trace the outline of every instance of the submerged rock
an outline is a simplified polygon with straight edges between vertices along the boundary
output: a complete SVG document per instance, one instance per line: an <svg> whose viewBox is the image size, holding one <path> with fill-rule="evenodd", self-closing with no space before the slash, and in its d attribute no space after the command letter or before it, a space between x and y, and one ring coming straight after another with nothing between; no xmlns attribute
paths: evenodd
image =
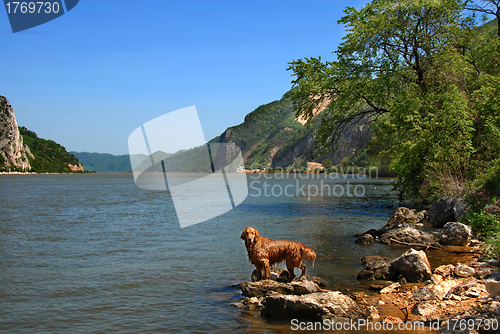
<svg viewBox="0 0 500 334"><path fill-rule="evenodd" d="M375 242L375 238L370 234L363 234L356 239L355 243L358 244L372 244Z"/></svg>

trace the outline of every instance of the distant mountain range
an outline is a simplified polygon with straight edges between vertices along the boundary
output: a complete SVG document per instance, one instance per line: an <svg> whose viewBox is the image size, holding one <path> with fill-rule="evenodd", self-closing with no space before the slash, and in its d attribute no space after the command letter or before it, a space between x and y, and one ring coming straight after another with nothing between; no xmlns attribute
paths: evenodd
<svg viewBox="0 0 500 334"><path fill-rule="evenodd" d="M322 116L322 110L318 110L311 126L306 125L304 121L295 118L289 91L280 99L260 106L246 116L243 123L230 127L219 136L212 139L209 143L223 143L225 148L231 150L238 146L241 150L246 167L280 167L284 168L290 166L301 167L305 162L314 160L318 162L328 159L329 163L334 165L358 156L363 152L372 138L369 125L356 126L344 136L346 144L340 153L322 157L313 157L315 125ZM76 168L80 170L82 164L85 171L106 172L131 172L130 155L115 155L103 153L75 152L68 152L60 145L52 141L39 138L35 133L21 126L18 135L17 153L8 152L0 147L0 171L2 167L2 161L14 156L19 157L15 162L10 158L12 168L23 169L28 170L53 172L62 171L70 171ZM206 147L199 147L173 154L167 154L164 164L167 171L207 172L206 156L207 152ZM4 136L4 147L9 147L7 138L13 138L17 135L10 133L8 137ZM17 125L10 121L3 133ZM138 161L144 160L148 157L145 155L138 157ZM8 102L4 97L3 108L7 108ZM0 128L0 145L3 138ZM162 151L154 153L165 155ZM356 163L362 160L357 157ZM145 170L148 165L145 160ZM155 165L155 169L161 168Z"/></svg>
<svg viewBox="0 0 500 334"><path fill-rule="evenodd" d="M69 152L77 157L82 164L83 164L84 170L88 171L103 172L131 172L130 155L115 155L103 153L75 152ZM144 154L141 158L144 159L148 157Z"/></svg>
<svg viewBox="0 0 500 334"><path fill-rule="evenodd" d="M302 120L297 120L293 111L292 103L289 99L290 93L288 92L279 100L260 106L246 116L243 123L230 127L219 136L212 139L208 143L223 143L230 148L236 145L240 148L247 168L254 166L265 167L288 167L300 161L305 162L313 160L311 152L313 148L313 138L315 131L315 126L306 126ZM86 170L100 172L122 172L131 170L129 156L82 152L71 152L80 160ZM168 156L163 162L167 171L208 172L210 168L206 163L207 147L198 147ZM354 152L362 150L366 147L372 137L368 125L362 125L353 129L345 137L347 143L340 155L332 155L325 157L314 158L318 162L328 159L333 165L338 163L347 156L352 156ZM321 110L318 110L316 118L321 118ZM162 166L155 166L154 170L161 170Z"/></svg>

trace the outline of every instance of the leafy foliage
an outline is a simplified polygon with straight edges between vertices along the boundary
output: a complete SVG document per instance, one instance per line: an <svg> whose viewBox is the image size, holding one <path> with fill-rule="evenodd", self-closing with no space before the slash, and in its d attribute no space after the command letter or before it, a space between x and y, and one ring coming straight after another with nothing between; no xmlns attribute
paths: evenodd
<svg viewBox="0 0 500 334"><path fill-rule="evenodd" d="M66 172L72 172L68 165L68 164L79 165L80 161L72 154L68 153L64 147L50 140L39 138L35 132L29 130L25 127L22 126L18 128L23 138L24 143L28 145L35 159L28 158L32 168L31 171L44 173L45 172L53 173Z"/></svg>
<svg viewBox="0 0 500 334"><path fill-rule="evenodd" d="M373 0L360 10L350 7L345 8L346 15L338 22L345 25L347 34L336 52L337 61L322 62L320 58L299 59L291 62L289 68L295 75L292 97L297 115L312 119L314 109L325 100L331 101L316 136L317 148L320 153L339 149L342 134L352 125L368 119L376 134L367 151L373 156L375 147L379 147L380 160L390 157L392 170L397 174L396 188L403 197L426 199L436 195L450 195L466 191L477 177L491 166L491 161L497 158L500 147L499 115L500 103L500 82L498 74L500 61L500 41L489 29L477 29L474 19L463 14L467 2L458 0L424 0L408 1Z"/></svg>
<svg viewBox="0 0 500 334"><path fill-rule="evenodd" d="M295 116L290 99L290 93L288 92L279 100L260 106L245 117L244 123L227 129L225 133L221 135L220 140L221 143L233 142L240 147L244 156L246 155L246 165L250 166L253 164L266 164L271 162L273 156L280 154L292 145L309 133L305 126L300 123L295 121Z"/></svg>
<svg viewBox="0 0 500 334"><path fill-rule="evenodd" d="M471 212L462 220L466 223L472 227L474 231L484 238L497 237L500 233L500 226L498 218L494 215L490 213L485 212L482 210L478 212Z"/></svg>

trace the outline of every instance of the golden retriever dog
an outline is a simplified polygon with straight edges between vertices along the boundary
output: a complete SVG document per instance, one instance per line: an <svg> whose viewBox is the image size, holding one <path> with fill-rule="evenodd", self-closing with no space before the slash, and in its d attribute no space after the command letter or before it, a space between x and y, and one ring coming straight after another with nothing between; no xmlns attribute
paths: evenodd
<svg viewBox="0 0 500 334"><path fill-rule="evenodd" d="M306 267L303 263L303 261L311 260L313 268L316 257L315 252L311 249L298 242L285 240L273 240L261 236L259 232L253 227L248 227L241 233L241 238L244 240L250 262L256 266L257 280L266 279L270 279L270 266L286 261L287 270L290 274L288 281L289 283L295 278L294 269L295 267L303 269L299 279L304 276ZM262 269L266 270L263 277L262 273Z"/></svg>

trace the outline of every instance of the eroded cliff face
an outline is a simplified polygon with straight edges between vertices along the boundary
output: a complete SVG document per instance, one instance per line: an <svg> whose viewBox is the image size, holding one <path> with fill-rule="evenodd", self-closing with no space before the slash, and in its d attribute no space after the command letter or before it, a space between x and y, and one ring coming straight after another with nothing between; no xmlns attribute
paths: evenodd
<svg viewBox="0 0 500 334"><path fill-rule="evenodd" d="M0 169L13 168L27 171L31 169L28 157L33 158L33 156L28 146L23 143L23 137L20 135L13 109L6 98L0 95Z"/></svg>
<svg viewBox="0 0 500 334"><path fill-rule="evenodd" d="M324 158L328 158L332 163L334 165L338 164L346 156L354 154L357 150L361 150L367 146L373 135L371 129L365 119L361 124L356 124L347 129L342 135L340 139L343 143L338 149L338 151L332 153L328 156L320 159L319 162L322 162ZM298 141L294 146L283 148L272 160L271 167L276 168L290 166L298 157L306 157L308 160L313 158L311 152L314 148L314 139L315 129Z"/></svg>
<svg viewBox="0 0 500 334"><path fill-rule="evenodd" d="M84 170L83 166L82 165L82 164L75 165L69 164L68 163L68 167L72 170L70 171L77 172L83 172Z"/></svg>

